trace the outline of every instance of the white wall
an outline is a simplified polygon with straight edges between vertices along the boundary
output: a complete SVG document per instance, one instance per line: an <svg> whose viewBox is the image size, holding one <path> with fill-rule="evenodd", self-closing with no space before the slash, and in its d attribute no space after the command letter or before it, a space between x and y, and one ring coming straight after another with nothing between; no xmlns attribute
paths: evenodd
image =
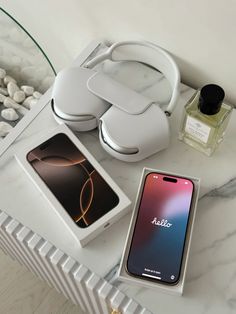
<svg viewBox="0 0 236 314"><path fill-rule="evenodd" d="M131 0L17 0L0 0L0 5L15 17L30 32L46 51L49 57L58 69L69 63L90 40L99 37L113 40L128 39L144 39L152 41L167 49L174 54L182 72L182 80L192 86L197 87L210 82L218 83L224 87L229 101L236 104L236 37L236 0L225 1L221 0Z"/></svg>

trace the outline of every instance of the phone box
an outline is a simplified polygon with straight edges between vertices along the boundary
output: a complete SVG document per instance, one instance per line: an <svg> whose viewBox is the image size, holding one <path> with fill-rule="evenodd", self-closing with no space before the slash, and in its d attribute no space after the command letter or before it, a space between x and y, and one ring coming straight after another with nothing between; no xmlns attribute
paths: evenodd
<svg viewBox="0 0 236 314"><path fill-rule="evenodd" d="M125 246L122 257L119 270L118 271L118 277L117 279L128 283L148 288L154 289L165 292L170 294L181 295L183 294L184 283L186 274L187 264L189 254L194 222L197 206L197 202L199 193L200 185L200 179L166 171L154 169L144 168L143 170L141 179L132 216L129 228ZM173 285L161 283L156 282L135 277L129 274L126 269L126 265L131 243L132 239L137 216L142 194L144 184L146 175L152 172L155 172L167 175L177 176L192 180L194 186L194 190L193 194L189 219L184 250L181 269L180 278L177 284Z"/></svg>
<svg viewBox="0 0 236 314"><path fill-rule="evenodd" d="M110 226L124 216L130 208L131 202L125 194L91 154L74 134L67 126L62 124L51 132L45 134L41 137L35 136L31 143L24 147L23 151L19 152L15 156L17 160L26 173L47 200L49 204L49 210L53 209L62 221L65 227L69 229L82 248L84 246L93 239L106 228ZM34 169L27 159L27 154L35 148L49 139L54 136L62 133L66 134L79 150L96 170L117 195L119 199L118 205L85 228L82 228L78 226L66 211L58 200L53 194ZM101 197L105 197L102 194Z"/></svg>

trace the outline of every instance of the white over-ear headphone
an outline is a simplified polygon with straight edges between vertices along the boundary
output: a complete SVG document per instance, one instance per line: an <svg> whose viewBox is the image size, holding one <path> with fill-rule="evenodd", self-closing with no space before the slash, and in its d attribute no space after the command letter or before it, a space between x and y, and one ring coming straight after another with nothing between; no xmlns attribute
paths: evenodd
<svg viewBox="0 0 236 314"><path fill-rule="evenodd" d="M52 94L52 107L55 119L60 123L65 123L73 129L77 131L87 131L95 128L99 125L99 135L101 144L107 152L119 159L126 161L136 161L141 160L167 147L169 143L169 126L167 116L170 116L176 105L179 93L180 77L178 68L172 57L163 49L149 42L131 41L115 43L104 52L86 63L84 67L72 67L65 69L58 74L55 81ZM98 64L108 59L112 61L134 61L143 63L148 65L163 73L163 74L169 82L172 90L172 95L169 103L163 112L157 102L132 90L123 84L119 83L100 71L95 71L93 68Z"/></svg>

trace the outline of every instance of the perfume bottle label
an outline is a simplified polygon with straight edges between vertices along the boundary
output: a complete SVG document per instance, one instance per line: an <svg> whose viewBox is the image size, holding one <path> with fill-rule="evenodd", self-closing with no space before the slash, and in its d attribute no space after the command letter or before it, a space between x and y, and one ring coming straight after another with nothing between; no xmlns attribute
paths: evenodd
<svg viewBox="0 0 236 314"><path fill-rule="evenodd" d="M185 129L186 133L187 133L204 143L206 144L208 141L211 129L210 127L198 120L190 116L188 116L186 122Z"/></svg>

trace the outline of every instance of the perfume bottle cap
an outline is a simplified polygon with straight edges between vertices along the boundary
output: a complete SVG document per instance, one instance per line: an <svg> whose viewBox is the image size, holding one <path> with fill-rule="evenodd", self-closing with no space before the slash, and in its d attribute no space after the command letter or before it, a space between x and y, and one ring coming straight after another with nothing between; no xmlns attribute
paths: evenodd
<svg viewBox="0 0 236 314"><path fill-rule="evenodd" d="M213 115L219 112L221 108L221 107L225 94L224 90L219 86L214 84L208 84L203 87L200 92L199 103L199 110L204 114L209 115Z"/></svg>

